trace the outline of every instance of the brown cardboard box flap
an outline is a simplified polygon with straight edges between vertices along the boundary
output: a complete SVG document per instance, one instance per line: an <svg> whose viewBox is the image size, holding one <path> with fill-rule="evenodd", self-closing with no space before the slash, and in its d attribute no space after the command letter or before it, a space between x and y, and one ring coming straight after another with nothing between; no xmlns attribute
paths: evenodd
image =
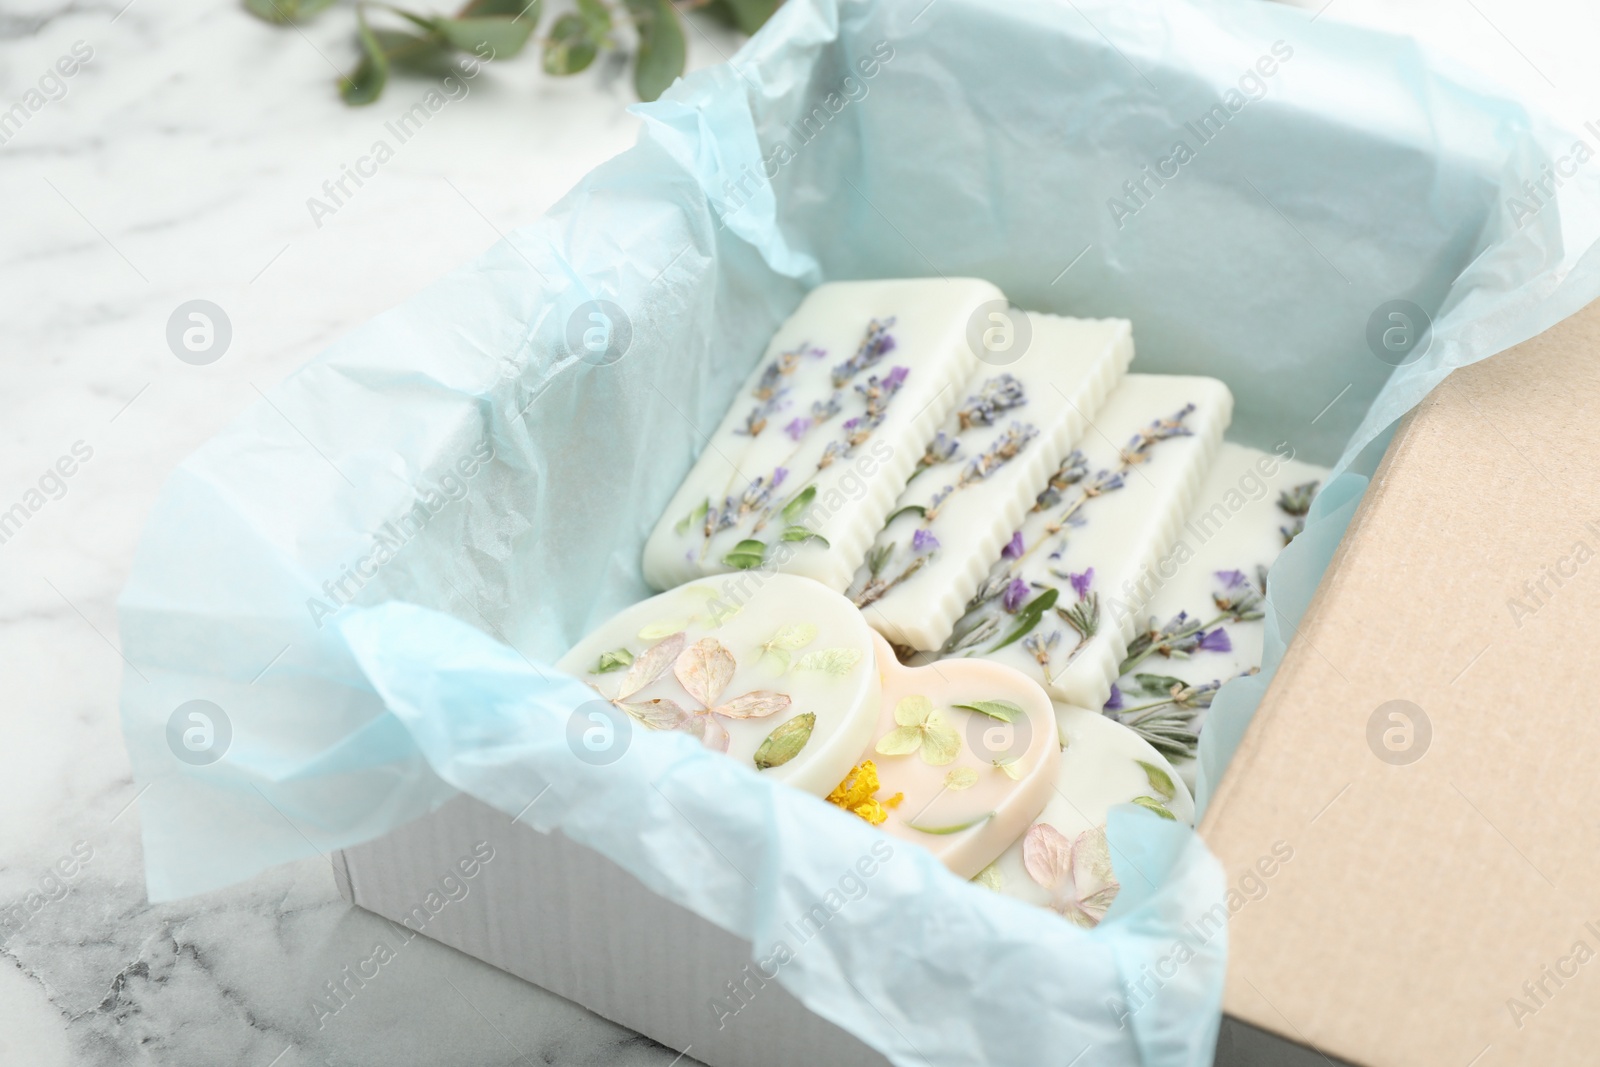
<svg viewBox="0 0 1600 1067"><path fill-rule="evenodd" d="M1600 1011L1600 620L1600 311L1600 301L1535 339L1450 375L1401 426L1201 826L1244 899L1231 920L1226 1011L1243 1021L1366 1067L1457 1067L1600 1063L1593 1027Z"/></svg>

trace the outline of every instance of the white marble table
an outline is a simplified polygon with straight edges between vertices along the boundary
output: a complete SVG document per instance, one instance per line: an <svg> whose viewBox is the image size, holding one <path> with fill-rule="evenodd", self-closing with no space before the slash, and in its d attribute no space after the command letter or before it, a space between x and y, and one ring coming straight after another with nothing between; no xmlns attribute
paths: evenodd
<svg viewBox="0 0 1600 1067"><path fill-rule="evenodd" d="M369 951L379 920L342 904L325 861L294 864L222 893L151 908L144 897L132 782L117 726L116 695L122 670L114 608L144 518L163 478L182 457L326 343L537 216L591 167L633 141L627 77L597 70L564 82L542 76L531 57L483 74L332 215L314 221L306 204L422 92L421 82L397 82L374 108L348 109L333 94L334 67L353 63L348 10L335 11L301 33L264 27L232 3L155 0L6 0L0 12L0 113L8 109L79 40L94 51L91 60L0 146L0 516L46 479L42 501L21 526L0 531L0 935L0 1063L267 1067L543 1064L671 1064L679 1055L495 970L422 939L321 1029L310 999L339 968ZM1437 25L1453 50L1477 50L1510 81L1559 92L1579 112L1595 99L1586 33L1559 34L1546 4L1478 0L1465 14L1452 2L1336 0L1324 18L1367 16L1394 26L1401 7ZM223 307L233 327L230 351L208 367L179 362L165 343L166 319L179 304L202 297ZM737 42L704 26L690 38L692 66L714 62ZM59 488L46 472L78 445L93 452ZM44 904L24 917L7 908L30 897Z"/></svg>
<svg viewBox="0 0 1600 1067"><path fill-rule="evenodd" d="M396 81L373 108L349 109L334 94L334 66L353 64L349 9L331 11L301 33L265 26L233 3L143 0L8 0L0 9L0 113L81 40L94 54L56 98L0 137L0 258L0 513L17 503L80 440L93 454L21 527L0 532L0 904L0 1063L12 1067L82 1064L319 1067L325 1065L670 1064L679 1055L581 1008L422 938L321 1030L309 999L344 964L368 954L379 920L340 901L327 862L298 863L226 892L151 908L144 897L134 792L116 718L121 665L114 608L145 516L166 473L185 455L329 341L475 255L511 228L534 220L590 168L633 143L637 128L627 74L594 70L565 81L543 76L533 55L485 71L319 227L305 205L426 89L424 81ZM199 297L220 304L233 324L232 344L220 362L194 367L175 358L165 342L166 319L179 304ZM704 24L690 39L692 66L715 62L738 40ZM76 847L93 855L52 891L52 866ZM32 892L59 896L19 922L3 911Z"/></svg>

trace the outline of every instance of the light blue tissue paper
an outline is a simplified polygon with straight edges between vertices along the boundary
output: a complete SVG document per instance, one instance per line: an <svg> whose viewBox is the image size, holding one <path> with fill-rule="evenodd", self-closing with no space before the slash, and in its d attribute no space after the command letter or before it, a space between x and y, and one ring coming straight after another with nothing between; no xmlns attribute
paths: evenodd
<svg viewBox="0 0 1600 1067"><path fill-rule="evenodd" d="M644 538L777 325L820 280L911 275L989 277L1025 308L1134 321L1138 370L1217 375L1236 393L1233 439L1339 467L1301 536L1271 572L1267 669L1219 693L1202 753L1202 802L1226 764L1373 471L1395 421L1450 372L1536 334L1600 295L1600 189L1592 167L1545 178L1580 138L1409 42L1252 0L790 2L731 62L696 74L647 106L639 144L596 170L544 218L330 348L179 466L156 503L121 602L124 732L138 784L148 886L157 901L227 885L272 865L372 839L467 789L502 808L539 781L556 824L716 923L765 943L777 916L880 837L851 819L671 737L644 737L627 758L640 777L597 779L565 748L563 714L579 691L547 667L586 630L647 593L638 564ZM1124 891L1107 923L1088 935L962 884L904 848L879 886L791 977L802 999L902 1062L1017 1062L1091 1046L1086 1063L1203 1064L1215 1033L1224 939L1211 936L1158 988L1148 976L1222 896L1221 874L1192 833L1121 814L1112 821ZM1398 370L1368 340L1391 300L1420 304L1434 328ZM730 875L672 807L759 866L752 886ZM627 348L596 356L580 343L599 312ZM1028 980L1025 993L989 980L1001 949ZM987 946L984 964L964 972L934 954Z"/></svg>

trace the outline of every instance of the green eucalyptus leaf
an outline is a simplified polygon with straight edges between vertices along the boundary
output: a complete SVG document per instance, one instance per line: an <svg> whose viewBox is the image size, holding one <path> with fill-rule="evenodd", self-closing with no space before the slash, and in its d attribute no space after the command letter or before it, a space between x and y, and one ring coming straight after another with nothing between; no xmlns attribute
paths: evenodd
<svg viewBox="0 0 1600 1067"><path fill-rule="evenodd" d="M747 34L753 34L766 23L784 0L718 0L719 4L731 15L731 21L738 29Z"/></svg>
<svg viewBox="0 0 1600 1067"><path fill-rule="evenodd" d="M810 505L817 495L817 486L808 486L787 503L781 511L781 516L786 523L793 523L804 510Z"/></svg>
<svg viewBox="0 0 1600 1067"><path fill-rule="evenodd" d="M706 498L690 512L681 519L674 527L675 532L681 535L687 533L691 526L697 526L703 521L709 509L709 498Z"/></svg>
<svg viewBox="0 0 1600 1067"><path fill-rule="evenodd" d="M423 36L400 31L379 28L372 31L391 68L440 78L458 72L451 61L452 51L448 45L433 35Z"/></svg>
<svg viewBox="0 0 1600 1067"><path fill-rule="evenodd" d="M760 540L748 539L739 542L723 559L723 563L736 569L745 570L760 566L765 560L766 544Z"/></svg>
<svg viewBox="0 0 1600 1067"><path fill-rule="evenodd" d="M639 47L635 58L634 81L636 92L642 101L652 101L658 98L685 69L686 47L683 30L677 12L668 0L624 0L639 36Z"/></svg>
<svg viewBox="0 0 1600 1067"><path fill-rule="evenodd" d="M539 17L542 0L470 0L457 13L457 18L497 17L520 18L527 18L537 23Z"/></svg>
<svg viewBox="0 0 1600 1067"><path fill-rule="evenodd" d="M542 66L547 73L559 76L575 74L585 69L593 62L598 52L597 44L591 35L589 25L576 13L567 13L556 19L544 44ZM680 533L686 532L690 517L686 517L681 524Z"/></svg>
<svg viewBox="0 0 1600 1067"><path fill-rule="evenodd" d="M245 0L245 7L251 13L269 22L281 25L305 21L333 4L334 0Z"/></svg>
<svg viewBox="0 0 1600 1067"><path fill-rule="evenodd" d="M815 726L816 716L812 713L803 713L781 724L763 741L754 754L753 763L759 771L783 765L795 757L809 741Z"/></svg>
<svg viewBox="0 0 1600 1067"><path fill-rule="evenodd" d="M909 823L905 824L911 829L931 835L948 835L960 832L981 824L993 817L995 813L990 812L963 823L940 827L924 827Z"/></svg>
<svg viewBox="0 0 1600 1067"><path fill-rule="evenodd" d="M903 514L912 513L920 517L925 517L926 513L926 508L921 505L908 505L898 509L889 516L884 525L885 529Z"/></svg>
<svg viewBox="0 0 1600 1067"><path fill-rule="evenodd" d="M1153 812L1162 818L1172 821L1178 821L1176 816L1155 798L1147 796L1139 796L1132 799L1132 803Z"/></svg>
<svg viewBox="0 0 1600 1067"><path fill-rule="evenodd" d="M537 27L538 14L536 2L523 17L488 16L461 18L440 18L431 20L430 28L450 45L458 49L472 52L487 60L512 58L522 50Z"/></svg>
<svg viewBox="0 0 1600 1067"><path fill-rule="evenodd" d="M1020 706L1009 701L999 700L987 700L953 705L954 707L981 713L1005 723L1014 723L1025 717L1025 712Z"/></svg>
<svg viewBox="0 0 1600 1067"><path fill-rule="evenodd" d="M577 13L590 28L590 35L599 43L612 28L612 18L610 10L601 0L576 0Z"/></svg>
<svg viewBox="0 0 1600 1067"><path fill-rule="evenodd" d="M609 673L630 666L635 659L628 649L622 647L615 650L601 653L598 658L597 666L591 673L600 674Z"/></svg>
<svg viewBox="0 0 1600 1067"><path fill-rule="evenodd" d="M1177 794L1176 788L1170 776L1161 768L1153 764L1143 761L1136 761L1144 771L1152 790L1165 800L1169 801L1175 798Z"/></svg>
<svg viewBox="0 0 1600 1067"><path fill-rule="evenodd" d="M378 39L366 22L364 11L357 7L357 33L363 56L354 73L348 77L341 79L340 92L342 98L348 105L357 106L367 105L377 100L383 91L389 71L389 62Z"/></svg>

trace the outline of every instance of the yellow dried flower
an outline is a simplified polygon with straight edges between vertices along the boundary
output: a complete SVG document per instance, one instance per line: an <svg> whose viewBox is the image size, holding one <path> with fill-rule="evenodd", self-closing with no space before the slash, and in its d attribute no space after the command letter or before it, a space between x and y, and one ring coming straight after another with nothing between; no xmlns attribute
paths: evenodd
<svg viewBox="0 0 1600 1067"><path fill-rule="evenodd" d="M881 804L874 795L881 785L874 761L869 759L854 767L842 782L826 797L827 801L855 814L873 825L881 825L888 817L885 807L894 808L903 800L903 794L898 793Z"/></svg>

